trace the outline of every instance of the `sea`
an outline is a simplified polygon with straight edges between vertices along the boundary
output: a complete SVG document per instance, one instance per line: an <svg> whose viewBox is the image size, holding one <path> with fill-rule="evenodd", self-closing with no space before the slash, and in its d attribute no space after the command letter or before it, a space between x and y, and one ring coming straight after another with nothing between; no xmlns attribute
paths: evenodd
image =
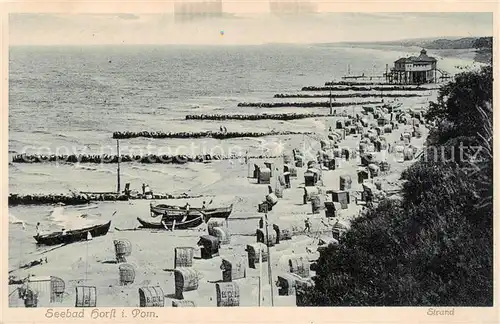
<svg viewBox="0 0 500 324"><path fill-rule="evenodd" d="M185 120L186 114L240 114L296 112L307 113L326 113L327 108L261 108L237 107L238 102L324 101L328 98L272 98L277 93L298 93L303 86L322 86L326 81L338 80L348 73L352 75L382 75L386 66L402 56L415 55L421 48L397 48L381 49L355 48L326 45L301 45L269 44L250 46L18 46L9 48L9 159L15 154L117 154L116 140L111 139L114 131L149 131L180 132L217 131L223 126L229 131L259 131L284 130L322 132L326 126L323 121L311 118L292 121L217 121ZM114 191L116 187L116 165L47 163L43 164L18 164L9 160L9 191L20 194L43 193L66 193L72 191ZM121 173L122 183L130 183L133 190L140 190L141 183L147 183L156 192L177 194L188 191L196 195L196 188L210 182L217 181L222 177L207 164L165 165L156 164L146 165L134 164L122 164ZM274 142L277 138L242 138L223 141L212 139L157 139L137 138L120 141L120 154L164 154L168 153L197 154L217 149L216 153L243 152L258 153L265 141ZM42 220L49 228L59 226L64 220L60 206L16 206L9 208L9 262L18 262L24 251L35 249L35 243L32 237L35 223ZM438 66L451 73L459 72L465 66L473 66L473 61L438 57ZM335 101L373 100L374 98L358 99L338 99Z"/></svg>

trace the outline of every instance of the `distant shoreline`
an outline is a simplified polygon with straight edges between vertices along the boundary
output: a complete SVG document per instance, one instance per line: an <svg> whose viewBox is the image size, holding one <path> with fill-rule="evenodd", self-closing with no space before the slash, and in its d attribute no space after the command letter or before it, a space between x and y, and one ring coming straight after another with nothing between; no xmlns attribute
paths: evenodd
<svg viewBox="0 0 500 324"><path fill-rule="evenodd" d="M432 53L438 56L445 58L453 58L473 61L479 63L488 64L491 58L491 54L483 49L471 49L431 49ZM419 52L421 49L421 47L415 46L399 46L391 45L369 44L360 44L356 45L350 45L351 48L366 49L379 50L394 51L398 51ZM342 46L338 46L339 48L343 48L347 47L344 43Z"/></svg>
<svg viewBox="0 0 500 324"><path fill-rule="evenodd" d="M492 44L493 38L489 36L487 37L441 38L433 39L416 39L395 41L379 42L346 42L331 44L328 46L337 47L346 47L383 50L418 51L422 48L428 49L442 57L449 57L468 60L489 65L492 61Z"/></svg>

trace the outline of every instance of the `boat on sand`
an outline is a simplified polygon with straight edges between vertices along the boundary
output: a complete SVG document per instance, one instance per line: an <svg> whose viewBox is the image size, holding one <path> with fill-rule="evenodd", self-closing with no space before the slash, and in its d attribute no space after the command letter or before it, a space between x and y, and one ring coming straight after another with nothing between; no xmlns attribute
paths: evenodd
<svg viewBox="0 0 500 324"><path fill-rule="evenodd" d="M156 205L150 204L150 210L153 217L160 215L170 215L168 216L180 215L184 216L186 212L186 206L179 206L162 204ZM232 211L233 204L225 207L209 208L200 208L190 207L189 212L200 212L204 214L207 220L211 218L220 218L227 219L230 215Z"/></svg>
<svg viewBox="0 0 500 324"><path fill-rule="evenodd" d="M111 221L107 222L108 223L94 225L78 229L71 230L67 230L66 232L59 231L48 234L36 235L34 237L38 244L44 245L48 245L67 244L79 241L87 240L89 232L92 237L102 236L106 235L110 227Z"/></svg>
<svg viewBox="0 0 500 324"><path fill-rule="evenodd" d="M166 229L171 230L174 225L174 219L164 219L160 221L153 222L144 220L138 217L137 218L138 222L141 224L142 228L161 229ZM175 221L175 229L183 229L194 228L204 223L203 216L191 216L193 217L188 217L183 221Z"/></svg>

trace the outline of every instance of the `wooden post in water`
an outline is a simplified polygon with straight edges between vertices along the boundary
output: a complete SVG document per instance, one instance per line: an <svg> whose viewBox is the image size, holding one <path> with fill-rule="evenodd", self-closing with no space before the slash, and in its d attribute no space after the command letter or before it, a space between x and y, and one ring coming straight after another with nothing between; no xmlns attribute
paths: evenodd
<svg viewBox="0 0 500 324"><path fill-rule="evenodd" d="M268 227L268 217L266 212L265 217L265 221L266 237L266 241L268 256L268 271L270 288L271 300L271 305L274 306L273 286L272 268L271 263L271 255L269 246Z"/></svg>
<svg viewBox="0 0 500 324"><path fill-rule="evenodd" d="M329 98L330 110L330 115L334 114L333 113L332 100L332 92L330 88Z"/></svg>
<svg viewBox="0 0 500 324"><path fill-rule="evenodd" d="M119 140L117 138L117 159L118 157L117 164L117 194L119 195L121 190L120 180L120 160L121 160L119 144Z"/></svg>

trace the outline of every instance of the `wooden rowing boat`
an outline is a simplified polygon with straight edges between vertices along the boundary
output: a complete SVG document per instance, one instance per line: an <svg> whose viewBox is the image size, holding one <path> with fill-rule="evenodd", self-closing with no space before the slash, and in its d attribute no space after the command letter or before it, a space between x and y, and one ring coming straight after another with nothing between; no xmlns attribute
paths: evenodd
<svg viewBox="0 0 500 324"><path fill-rule="evenodd" d="M174 222L173 220L169 219L161 221L155 222L146 221L138 217L137 218L138 222L141 224L142 228L161 229L172 229ZM185 229L198 227L199 225L203 224L203 216L197 216L195 217L189 217L183 221L175 222L175 229Z"/></svg>
<svg viewBox="0 0 500 324"><path fill-rule="evenodd" d="M38 244L42 245L46 245L67 244L79 241L87 240L88 234L89 232L93 238L94 237L102 236L106 235L110 227L111 221L109 221L108 223L95 225L79 229L69 230L65 233L59 231L48 234L38 235L34 237Z"/></svg>
<svg viewBox="0 0 500 324"><path fill-rule="evenodd" d="M151 212L151 217L155 217L160 216L165 220L170 221L176 220L176 222L180 222L185 221L186 217L190 219L198 217L205 217L203 213L197 210L189 210L189 211L181 209L164 209L162 214L152 211ZM205 221L207 220L209 219L205 219Z"/></svg>
<svg viewBox="0 0 500 324"><path fill-rule="evenodd" d="M206 216L206 220L212 218L220 218L227 219L232 212L233 204L230 205L230 206L214 208L198 208L190 207L189 213L201 213ZM186 216L186 206L180 206L160 204L155 206L151 204L150 209L152 216L163 215L174 216L179 215Z"/></svg>

